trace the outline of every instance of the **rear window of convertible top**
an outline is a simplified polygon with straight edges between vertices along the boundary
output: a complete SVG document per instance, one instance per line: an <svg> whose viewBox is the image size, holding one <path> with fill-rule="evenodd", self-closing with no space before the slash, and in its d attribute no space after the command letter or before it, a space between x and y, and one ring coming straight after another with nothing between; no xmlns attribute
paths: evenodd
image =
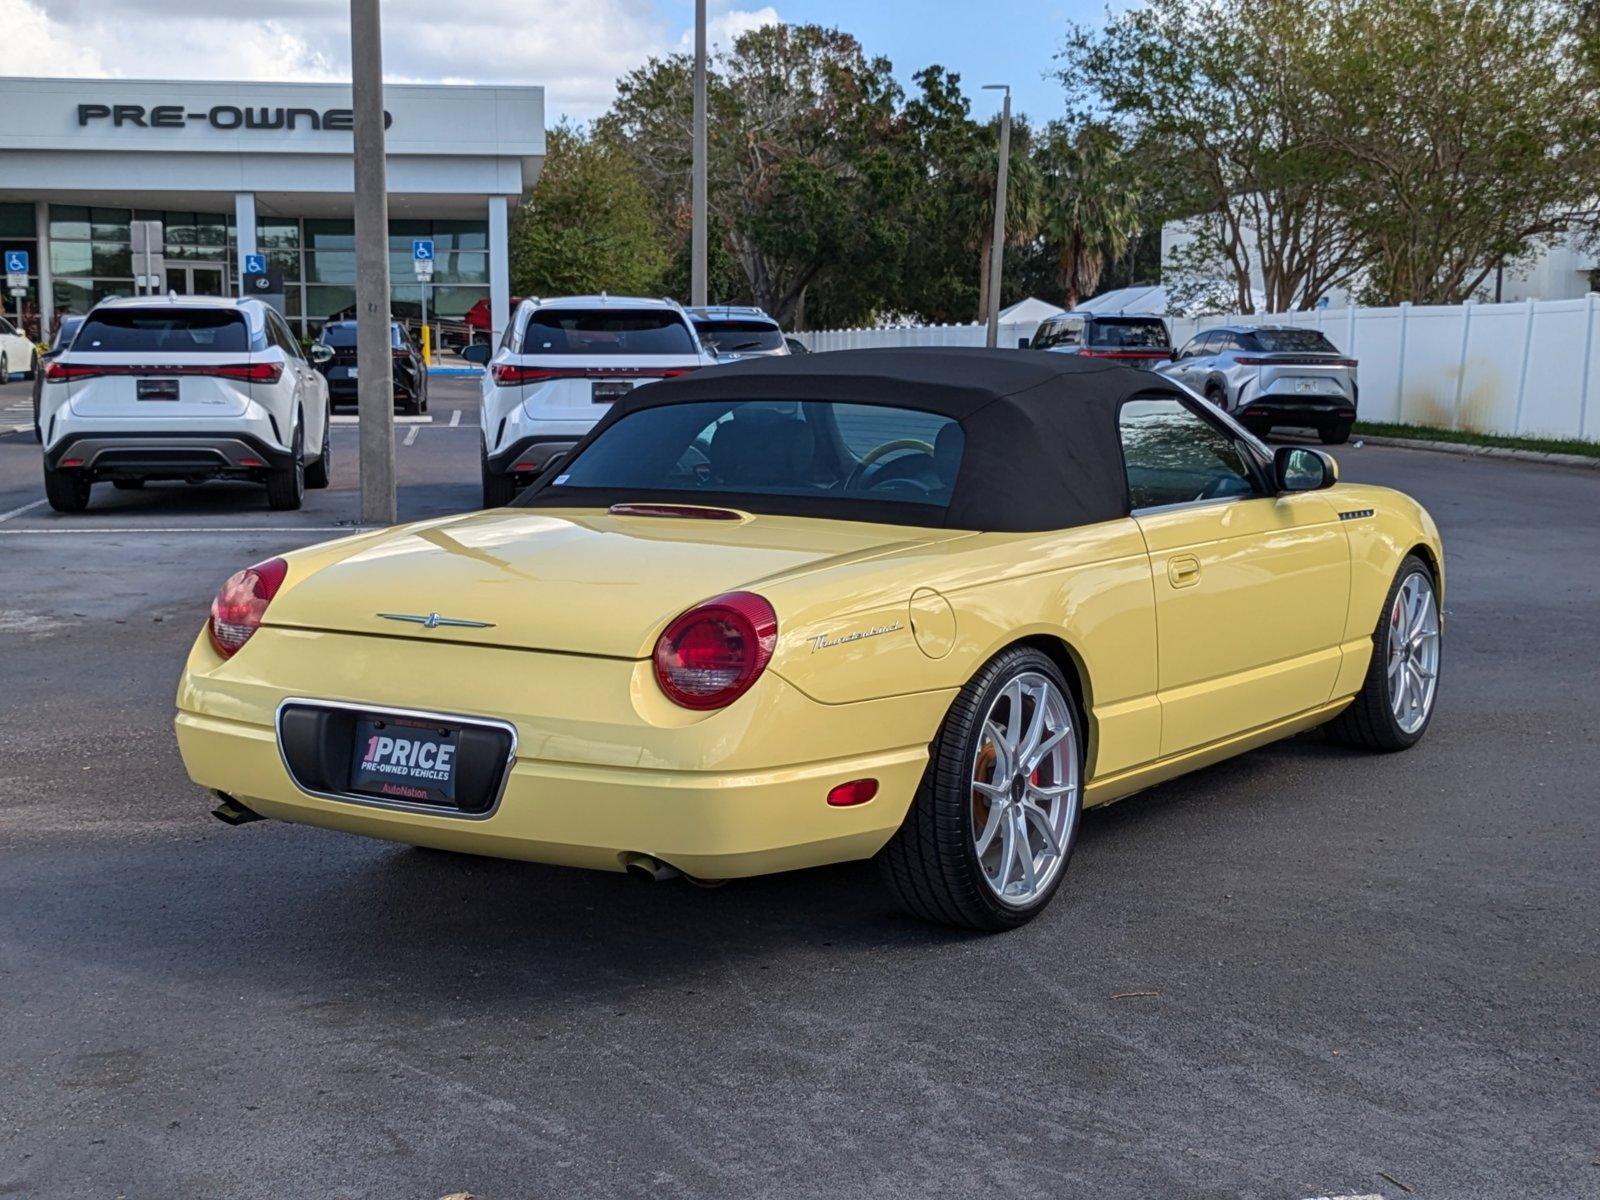
<svg viewBox="0 0 1600 1200"><path fill-rule="evenodd" d="M819 499L949 505L965 448L960 423L941 414L899 407L825 401L734 401L687 402L640 409L610 425L541 491L551 500L564 489L591 489L618 492L811 497Z"/></svg>
<svg viewBox="0 0 1600 1200"><path fill-rule="evenodd" d="M91 313L84 321L72 344L73 352L161 352L229 353L250 351L250 336L247 324L237 311L211 309L121 308Z"/></svg>

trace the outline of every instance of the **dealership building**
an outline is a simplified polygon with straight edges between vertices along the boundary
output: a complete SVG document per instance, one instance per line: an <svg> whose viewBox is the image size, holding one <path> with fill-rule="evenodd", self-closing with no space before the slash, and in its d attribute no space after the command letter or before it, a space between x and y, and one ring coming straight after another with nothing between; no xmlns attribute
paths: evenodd
<svg viewBox="0 0 1600 1200"><path fill-rule="evenodd" d="M16 78L0 79L0 249L29 252L29 273L22 305L48 328L55 312L84 312L103 297L134 294L139 269L131 248L130 223L159 219L165 244L158 281L161 292L242 295L244 255L263 254L293 329L313 336L323 319L352 310L355 302L352 127L349 85ZM413 240L433 239L434 273L426 295L430 318L458 319L487 298L494 331L503 329L509 314L508 218L536 181L546 149L542 87L410 85L385 86L392 307L397 318L418 316L425 296L413 269ZM5 312L16 314L18 297L6 296Z"/></svg>

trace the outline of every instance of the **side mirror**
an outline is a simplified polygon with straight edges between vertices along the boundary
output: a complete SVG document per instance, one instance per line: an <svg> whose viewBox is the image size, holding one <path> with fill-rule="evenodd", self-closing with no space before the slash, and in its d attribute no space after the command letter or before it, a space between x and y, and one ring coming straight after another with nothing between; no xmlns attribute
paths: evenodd
<svg viewBox="0 0 1600 1200"><path fill-rule="evenodd" d="M1322 451L1302 446L1279 446L1273 460L1275 482L1279 492L1298 492L1319 490L1331 487L1338 482L1338 467L1332 456Z"/></svg>
<svg viewBox="0 0 1600 1200"><path fill-rule="evenodd" d="M469 362L479 365L486 365L492 356L492 348L485 342L474 342L460 349L460 357Z"/></svg>
<svg viewBox="0 0 1600 1200"><path fill-rule="evenodd" d="M321 365L330 361L334 356L334 350L325 343L318 341L312 343L309 349L309 357L314 364Z"/></svg>
<svg viewBox="0 0 1600 1200"><path fill-rule="evenodd" d="M1022 350L1026 350L1030 348L1031 340L1029 337L1024 336L1018 338L1018 348Z"/></svg>

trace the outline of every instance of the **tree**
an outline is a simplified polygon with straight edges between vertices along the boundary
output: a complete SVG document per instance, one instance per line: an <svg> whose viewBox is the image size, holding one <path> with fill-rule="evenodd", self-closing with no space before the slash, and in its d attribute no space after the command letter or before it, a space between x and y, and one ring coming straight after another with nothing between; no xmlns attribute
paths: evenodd
<svg viewBox="0 0 1600 1200"><path fill-rule="evenodd" d="M1077 26L1069 32L1061 78L1071 98L1085 110L1109 110L1127 138L1158 154L1147 161L1151 173L1177 172L1189 178L1195 210L1214 217L1199 228L1232 274L1239 312L1253 312L1252 274L1259 270L1268 306L1274 311L1311 307L1330 287L1348 282L1359 265L1357 249L1327 187L1338 168L1320 148L1328 120L1314 75L1334 4L1363 0L1155 0L1119 15L1101 28Z"/></svg>
<svg viewBox="0 0 1600 1200"><path fill-rule="evenodd" d="M999 158L1000 119L996 117L988 126L977 126L962 147L954 166L955 198L950 210L959 227L972 231L968 236L969 246L976 251L979 286L977 320L985 321L989 307L989 263L992 251L994 214ZM1005 229L1008 249L1026 246L1037 234L1041 217L1039 181L1032 155L1033 145L1032 132L1025 115L1012 114Z"/></svg>
<svg viewBox="0 0 1600 1200"><path fill-rule="evenodd" d="M1457 303L1474 295L1497 265L1517 260L1577 223L1594 204L1593 180L1600 157L1600 91L1593 68L1592 33L1576 5L1537 0L1363 0L1332 6L1328 39L1316 70L1327 118L1313 146L1340 167L1329 190L1362 253L1365 273L1364 298L1374 303Z"/></svg>
<svg viewBox="0 0 1600 1200"><path fill-rule="evenodd" d="M650 198L629 157L604 141L591 138L567 123L549 130L545 165L528 201L515 213L510 234L511 289L522 296L598 293L649 294L657 289L667 259Z"/></svg>
<svg viewBox="0 0 1600 1200"><path fill-rule="evenodd" d="M1055 261L1068 310L1097 291L1106 261L1121 257L1140 231L1139 201L1129 166L1123 160L1114 131L1101 124L1086 124L1073 131L1060 124L1050 127L1037 155L1043 215L1042 229L1047 251Z"/></svg>
<svg viewBox="0 0 1600 1200"><path fill-rule="evenodd" d="M750 298L786 324L805 319L811 290L833 288L835 312L861 309L867 291L862 280L892 272L902 257L907 231L893 217L910 178L909 165L895 152L900 143L899 94L887 59L868 59L852 36L823 27L772 25L747 32L714 61L708 82L710 113L708 173L710 215L730 257L742 267ZM599 124L604 136L630 153L670 226L680 237L688 222L687 193L691 156L690 127L691 68L687 55L650 61L619 81L617 103Z"/></svg>

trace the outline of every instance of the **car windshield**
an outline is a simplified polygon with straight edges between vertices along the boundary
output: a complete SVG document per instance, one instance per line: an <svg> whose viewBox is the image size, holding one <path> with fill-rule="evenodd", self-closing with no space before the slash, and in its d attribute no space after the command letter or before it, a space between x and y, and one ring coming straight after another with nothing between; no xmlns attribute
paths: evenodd
<svg viewBox="0 0 1600 1200"><path fill-rule="evenodd" d="M330 347L339 349L356 347L357 327L355 323L350 323L331 323L325 326L322 332L322 341ZM391 325L391 345L399 348L402 344L399 325Z"/></svg>
<svg viewBox="0 0 1600 1200"><path fill-rule="evenodd" d="M1268 352L1337 353L1336 347L1319 331L1307 329L1269 329L1255 331L1243 336L1242 340L1247 348Z"/></svg>
<svg viewBox="0 0 1600 1200"><path fill-rule="evenodd" d="M1094 347L1126 349L1166 349L1171 347L1165 324L1157 318L1096 318L1089 324L1087 344Z"/></svg>
<svg viewBox="0 0 1600 1200"><path fill-rule="evenodd" d="M819 401L733 401L696 402L640 408L604 430L543 489L534 489L549 503L573 489L592 489L647 499L654 493L710 493L729 503L741 496L811 497L824 501L891 501L948 507L965 448L961 425L948 416L900 407Z"/></svg>
<svg viewBox="0 0 1600 1200"><path fill-rule="evenodd" d="M251 333L241 313L228 309L116 308L90 313L73 341L72 350L79 352L249 352Z"/></svg>
<svg viewBox="0 0 1600 1200"><path fill-rule="evenodd" d="M535 311L530 317L522 338L520 353L524 355L623 355L632 356L665 355L694 355L696 348L687 324L679 314L671 310L609 309L547 309Z"/></svg>
<svg viewBox="0 0 1600 1200"><path fill-rule="evenodd" d="M781 329L774 323L750 319L713 319L696 321L695 326L703 344L715 353L722 354L781 351L786 348Z"/></svg>

